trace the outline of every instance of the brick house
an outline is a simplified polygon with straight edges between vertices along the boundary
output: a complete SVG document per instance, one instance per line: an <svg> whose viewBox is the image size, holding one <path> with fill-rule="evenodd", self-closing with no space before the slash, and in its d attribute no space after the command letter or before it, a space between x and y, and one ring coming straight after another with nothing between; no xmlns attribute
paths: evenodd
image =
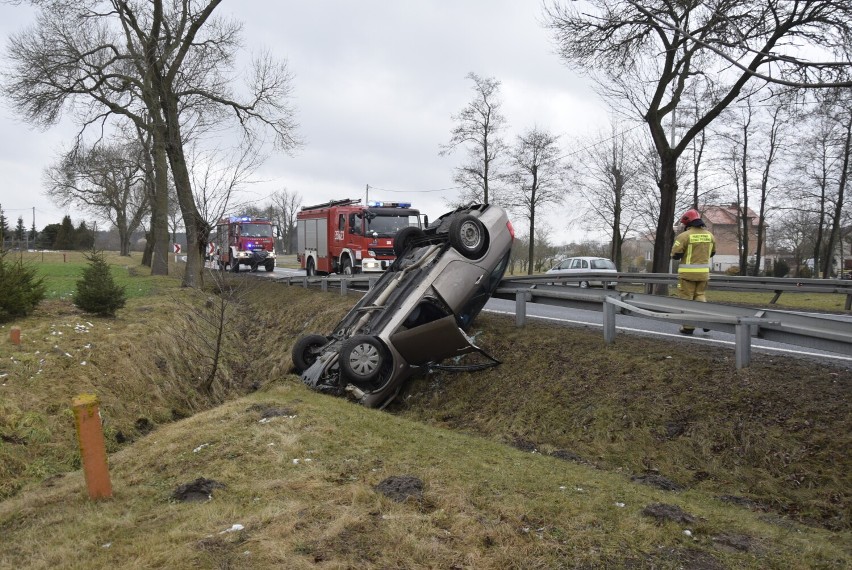
<svg viewBox="0 0 852 570"><path fill-rule="evenodd" d="M716 254L713 260L712 272L723 272L729 268L739 266L738 214L738 206L734 204L724 206L714 205L705 205L698 208L708 230L713 234L716 241ZM748 255L749 259L754 257L757 247L757 237L758 215L748 207L745 214L747 218L749 231L748 240ZM761 270L765 269L765 240L762 248Z"/></svg>
<svg viewBox="0 0 852 570"><path fill-rule="evenodd" d="M698 208L708 230L713 234L716 241L716 254L712 261L711 272L723 272L729 268L739 266L739 242L737 238L737 204L723 205L704 205ZM648 234L638 237L628 238L624 244L623 254L640 258L644 257L646 264L650 265L653 255L654 234ZM749 222L749 258L753 258L756 252L758 216L749 208L746 212ZM765 268L766 258L765 241L762 249L761 270ZM674 232L675 236L682 231L682 227L678 224L675 228Z"/></svg>

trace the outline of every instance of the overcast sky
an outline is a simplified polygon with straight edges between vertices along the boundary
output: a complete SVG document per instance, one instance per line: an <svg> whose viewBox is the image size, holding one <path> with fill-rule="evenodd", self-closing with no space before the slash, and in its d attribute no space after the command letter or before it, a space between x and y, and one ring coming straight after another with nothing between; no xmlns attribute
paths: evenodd
<svg viewBox="0 0 852 570"><path fill-rule="evenodd" d="M564 66L556 55L548 32L541 25L541 3L531 0L383 0L228 0L216 9L243 22L246 50L269 49L276 57L286 59L294 76L293 101L305 146L293 156L273 155L255 175L257 182L249 186L238 199L262 201L282 187L301 194L304 205L342 198L364 198L366 186L370 185L370 199L409 201L433 218L447 210L445 200L454 198L453 168L464 160L463 150L444 157L438 155L440 145L448 141L455 115L473 98L472 83L464 77L470 72L502 81L501 96L508 125L507 140L536 125L568 138L592 134L604 128L607 112L586 81ZM0 111L0 204L13 226L20 214L29 229L34 212L38 230L70 213L75 224L89 217L74 209L62 210L45 198L41 172L69 142L75 131L72 125L61 125L42 133L22 123L3 101ZM35 20L31 9L0 4L0 27L5 51L7 37ZM545 218L557 243L584 236L564 222L565 207L551 207Z"/></svg>

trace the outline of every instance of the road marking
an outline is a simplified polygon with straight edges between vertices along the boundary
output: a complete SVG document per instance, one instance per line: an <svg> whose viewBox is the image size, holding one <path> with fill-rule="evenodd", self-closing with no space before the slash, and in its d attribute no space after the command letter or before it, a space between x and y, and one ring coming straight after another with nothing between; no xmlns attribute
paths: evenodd
<svg viewBox="0 0 852 570"><path fill-rule="evenodd" d="M693 340L724 345L735 346L735 342L718 339L714 339L697 336L690 337L677 333L670 333L640 329L630 327L616 326L616 330L639 333L647 335L654 335L677 338L685 340ZM794 355L837 360L852 363L852 358L828 353L816 353L797 350L757 345L752 344L752 349L756 351L766 351L771 352L786 353ZM593 326L598 328L602 328L603 324L552 317L531 315L527 314L527 318L551 321L562 323L569 323L587 326ZM515 312L484 309L485 312L510 316L515 317Z"/></svg>

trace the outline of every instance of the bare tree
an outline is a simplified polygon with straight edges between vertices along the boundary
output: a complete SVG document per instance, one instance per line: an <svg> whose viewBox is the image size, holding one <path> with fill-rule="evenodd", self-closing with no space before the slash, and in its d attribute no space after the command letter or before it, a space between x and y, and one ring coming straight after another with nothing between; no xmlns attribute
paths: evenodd
<svg viewBox="0 0 852 570"><path fill-rule="evenodd" d="M600 133L597 138L607 141L603 144L596 146L587 145L579 156L584 166L583 174L577 178L577 188L585 203L589 214L587 226L608 227L610 238L610 248L609 255L618 268L622 267L622 246L626 237L636 225L640 214L638 205L641 194L639 173L641 168L639 153L639 142L632 138L613 122L610 135L605 137Z"/></svg>
<svg viewBox="0 0 852 570"><path fill-rule="evenodd" d="M493 182L501 178L497 164L505 149L501 133L506 125L506 121L500 110L502 105L499 95L500 82L493 78L483 78L472 72L465 77L474 82L475 97L459 114L451 116L456 125L451 132L450 142L441 146L440 156L448 155L460 146L467 146L467 162L455 169L454 181L462 187L458 201L460 203L477 202L487 204L495 200L495 189Z"/></svg>
<svg viewBox="0 0 852 570"><path fill-rule="evenodd" d="M532 274L534 268L536 225L536 216L544 205L562 202L564 191L563 187L564 171L560 158L559 138L538 127L534 127L518 137L515 144L509 152L509 171L507 175L508 186L506 191L505 204L528 221L529 234L527 274Z"/></svg>
<svg viewBox="0 0 852 570"><path fill-rule="evenodd" d="M129 256L131 234L138 228L150 210L149 197L146 191L144 161L145 149L135 141L119 141L89 148L81 148L64 154L58 163L46 169L44 175L47 193L59 206L67 207L75 203L98 218L109 221L118 231L120 246L120 255Z"/></svg>
<svg viewBox="0 0 852 570"><path fill-rule="evenodd" d="M13 37L10 53L16 68L7 82L14 105L29 119L40 124L52 124L68 104L77 111L83 128L96 123L103 125L116 114L130 119L140 128L153 133L154 162L158 181L158 196L167 190L162 159L167 159L180 203L189 243L184 286L200 286L203 274L202 260L211 226L194 201L191 176L184 145L196 133L214 124L223 129L227 121L240 129L246 140L259 140L270 131L278 148L288 152L300 144L295 134L294 110L288 105L292 82L285 63L276 61L267 53L262 53L253 63L245 95L239 97L232 86L241 28L238 23L213 16L221 0L189 0L182 2L107 0L86 0L76 3L44 2L35 28ZM154 202L157 213L166 202L162 199Z"/></svg>
<svg viewBox="0 0 852 570"><path fill-rule="evenodd" d="M283 251L287 253L293 253L291 250L293 238L296 230L296 217L299 209L302 203L301 195L297 192L291 192L285 188L271 195L271 210L273 214L273 218L281 233L281 239L283 243Z"/></svg>
<svg viewBox="0 0 852 570"><path fill-rule="evenodd" d="M660 209L656 227L653 268L657 273L666 269L673 236L677 190L677 161L694 139L736 99L745 85L752 79L798 87L852 86L852 82L835 78L840 71L851 66L839 49L852 32L852 3L833 0L794 1L784 0L724 0L720 2L683 2L679 0L591 0L585 3L563 5L555 0L545 4L546 23L554 35L562 59L588 72L611 99L626 105L646 123L660 159ZM706 84L712 81L715 89L698 90L713 94L706 109L685 125L680 140L668 136L665 125L676 123L673 114L683 106L683 94L695 84ZM790 45L812 46L820 53L838 53L837 58L826 61L812 61L798 55L814 51L792 52Z"/></svg>

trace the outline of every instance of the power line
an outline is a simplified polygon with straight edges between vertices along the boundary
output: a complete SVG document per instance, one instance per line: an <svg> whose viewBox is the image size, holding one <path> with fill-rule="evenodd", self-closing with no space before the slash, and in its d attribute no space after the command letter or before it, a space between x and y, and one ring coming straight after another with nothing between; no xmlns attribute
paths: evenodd
<svg viewBox="0 0 852 570"><path fill-rule="evenodd" d="M442 192L452 190L463 189L463 186L450 187L437 189L421 190L397 190L381 188L376 187L371 185L369 190L376 190L384 192L397 193L410 193L408 194L427 193Z"/></svg>

